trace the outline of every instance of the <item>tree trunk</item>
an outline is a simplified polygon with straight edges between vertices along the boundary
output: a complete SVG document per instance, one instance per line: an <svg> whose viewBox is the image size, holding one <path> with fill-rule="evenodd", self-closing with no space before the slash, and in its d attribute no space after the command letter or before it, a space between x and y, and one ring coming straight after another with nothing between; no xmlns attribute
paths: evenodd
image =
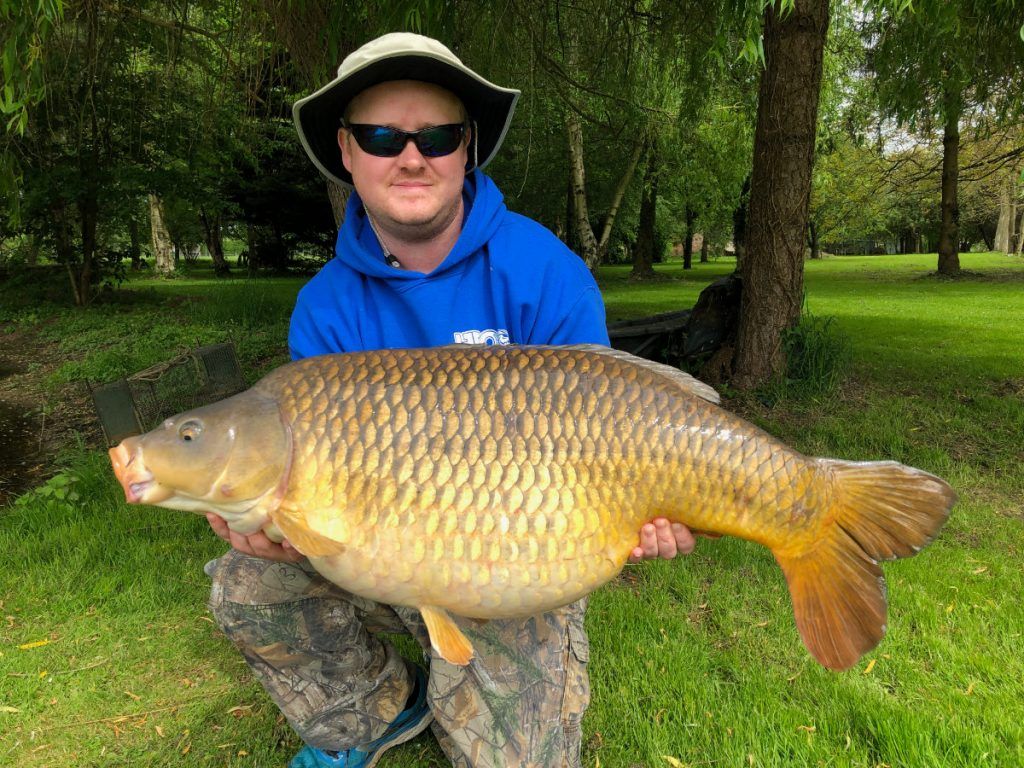
<svg viewBox="0 0 1024 768"><path fill-rule="evenodd" d="M692 269L693 240L694 232L694 224L696 217L696 213L687 202L685 209L685 235L683 251L683 269L686 270Z"/></svg>
<svg viewBox="0 0 1024 768"><path fill-rule="evenodd" d="M943 158L941 192L941 217L938 250L938 273L951 276L959 273L960 267L958 254L959 238L958 178L959 148L959 120L962 109L960 95L946 91L946 118L943 137Z"/></svg>
<svg viewBox="0 0 1024 768"><path fill-rule="evenodd" d="M270 270L278 274L284 273L287 269L289 256L289 252L279 229L273 225L248 225L247 231L249 245L248 268L248 274L253 277L261 271Z"/></svg>
<svg viewBox="0 0 1024 768"><path fill-rule="evenodd" d="M655 278L653 267L656 243L656 209L658 180L657 173L657 155L656 146L652 142L644 179L644 188L639 215L637 239L633 252L633 265L630 276L631 279L640 280Z"/></svg>
<svg viewBox="0 0 1024 768"><path fill-rule="evenodd" d="M331 205L336 227L339 229L343 223L348 200L350 195L350 190L330 180L326 180L327 190Z"/></svg>
<svg viewBox="0 0 1024 768"><path fill-rule="evenodd" d="M174 247L164 221L161 200L153 193L148 195L150 218L152 247L154 258L154 268L156 273L163 276L173 273L175 265Z"/></svg>
<svg viewBox="0 0 1024 768"><path fill-rule="evenodd" d="M903 231L901 239L901 253L906 254L918 253L921 252L920 246L921 234L914 225Z"/></svg>
<svg viewBox="0 0 1024 768"><path fill-rule="evenodd" d="M642 155L645 142L637 141L624 173L617 186L597 244L598 260L602 260L606 254L613 226L626 191L628 188Z"/></svg>
<svg viewBox="0 0 1024 768"><path fill-rule="evenodd" d="M79 300L76 278L72 265L74 254L70 223L67 216L67 206L64 200L59 200L52 205L51 214L56 254L58 262L63 263L67 269L74 302L78 306Z"/></svg>
<svg viewBox="0 0 1024 768"><path fill-rule="evenodd" d="M702 236L702 240L700 252L700 263L708 263L709 259L708 257L709 253L709 240L705 232Z"/></svg>
<svg viewBox="0 0 1024 768"><path fill-rule="evenodd" d="M89 136L79 135L84 151L80 154L77 172L79 185L75 200L75 206L78 212L81 243L81 250L79 254L68 251L67 265L76 306L87 306L91 300L91 287L97 242L97 225L99 214L99 190L98 173L100 146L100 134L95 108L86 110ZM86 33L85 46L86 58L85 78L80 97L83 104L93 104L96 87L99 40L99 5L86 4L82 18Z"/></svg>
<svg viewBox="0 0 1024 768"><path fill-rule="evenodd" d="M978 229L984 243L987 251L995 251L994 242L994 231L991 227L984 224L981 224ZM969 250L971 245L970 241L961 241L961 250Z"/></svg>
<svg viewBox="0 0 1024 768"><path fill-rule="evenodd" d="M26 259L28 267L35 267L38 263L40 248L40 239L38 235L34 234L30 234L28 238L27 259Z"/></svg>
<svg viewBox="0 0 1024 768"><path fill-rule="evenodd" d="M129 242L130 240L129 251L132 271L138 271L141 267L141 247L138 226L138 222L134 215L129 215L128 222Z"/></svg>
<svg viewBox="0 0 1024 768"><path fill-rule="evenodd" d="M75 291L75 302L77 306L87 306L92 300L91 286L97 245L96 235L98 215L98 207L97 191L93 185L87 183L77 204L80 218L82 250L81 255L81 260L77 265L76 273L73 278L78 282Z"/></svg>
<svg viewBox="0 0 1024 768"><path fill-rule="evenodd" d="M230 274L230 269L225 257L223 247L223 237L221 213L208 214L202 207L199 214L203 226L206 244L214 265L214 272L217 277L223 277Z"/></svg>
<svg viewBox="0 0 1024 768"><path fill-rule="evenodd" d="M574 220L574 226L579 243L580 255L591 272L596 268L599 256L597 242L589 221L589 214L586 196L586 191L582 128L577 115L570 109L566 110L566 123L568 135Z"/></svg>
<svg viewBox="0 0 1024 768"><path fill-rule="evenodd" d="M810 259L817 260L821 258L816 225L813 220L808 220L808 228L810 252Z"/></svg>
<svg viewBox="0 0 1024 768"><path fill-rule="evenodd" d="M1017 221L1017 226L1016 255L1021 256L1024 251L1024 206L1017 206L1021 209L1021 213Z"/></svg>
<svg viewBox="0 0 1024 768"><path fill-rule="evenodd" d="M744 180L741 190L739 203L733 212L733 243L737 270L739 270L742 260L742 255L745 248L747 233L747 225L750 185L750 176L748 175Z"/></svg>
<svg viewBox="0 0 1024 768"><path fill-rule="evenodd" d="M1015 212L1012 206L1011 194L1014 186L1014 180L1012 176L1008 176L1005 183L1000 186L999 194L998 217L993 248L994 250L1009 254L1013 246L1012 229L1015 217Z"/></svg>
<svg viewBox="0 0 1024 768"><path fill-rule="evenodd" d="M575 252L577 251L575 239L576 228L575 225L575 214L573 190L571 175L567 181L565 199L566 203L565 210L565 218L566 222L563 240L568 247Z"/></svg>
<svg viewBox="0 0 1024 768"><path fill-rule="evenodd" d="M63 200L59 200L51 207L51 216L53 224L52 230L54 237L56 255L59 262L69 263L73 257L73 249L70 226L67 220L67 206Z"/></svg>
<svg viewBox="0 0 1024 768"><path fill-rule="evenodd" d="M796 0L793 10L781 19L773 2L764 12L764 45L766 66L760 82L749 209L748 236L740 270L744 285L736 351L733 359L734 385L741 389L751 389L784 372L783 332L799 322L803 296L803 267L824 46L829 22L829 0Z"/></svg>
<svg viewBox="0 0 1024 768"><path fill-rule="evenodd" d="M259 258L258 250L259 248L259 240L256 226L248 222L246 226L247 240L247 257L246 261L247 273L248 277L254 277L258 274Z"/></svg>
<svg viewBox="0 0 1024 768"><path fill-rule="evenodd" d="M1006 254L1013 254L1014 244L1019 241L1020 233L1017 224L1017 213L1020 206L1014 196L1010 202L1010 211ZM1017 191L1014 188L1014 193Z"/></svg>

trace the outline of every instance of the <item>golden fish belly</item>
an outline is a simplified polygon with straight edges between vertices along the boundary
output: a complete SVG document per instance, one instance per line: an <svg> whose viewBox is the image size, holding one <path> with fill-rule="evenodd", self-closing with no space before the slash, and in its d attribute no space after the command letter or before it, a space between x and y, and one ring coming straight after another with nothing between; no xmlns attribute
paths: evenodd
<svg viewBox="0 0 1024 768"><path fill-rule="evenodd" d="M283 391L294 434L295 454L286 504L310 529L344 545L344 550L312 561L330 579L356 593L391 604L442 606L463 615L484 618L532 614L576 600L611 579L623 566L644 522L661 515L699 528L766 540L779 538L788 513L770 514L774 504L791 502L784 491L807 462L755 428L633 365L555 349L503 356L446 350L445 364L418 369L416 358L432 351L399 351L373 356L358 368L334 369L332 360Z"/></svg>

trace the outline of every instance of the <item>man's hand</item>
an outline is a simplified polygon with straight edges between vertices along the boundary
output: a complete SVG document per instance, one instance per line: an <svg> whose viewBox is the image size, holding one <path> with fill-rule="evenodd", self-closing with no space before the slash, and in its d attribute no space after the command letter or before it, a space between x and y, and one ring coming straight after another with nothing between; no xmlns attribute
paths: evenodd
<svg viewBox="0 0 1024 768"><path fill-rule="evenodd" d="M670 523L666 518L657 518L642 527L640 533L640 544L632 550L628 562L636 563L646 559L662 558L671 559L677 554L688 554L692 552L696 544L694 536L686 526L679 523Z"/></svg>
<svg viewBox="0 0 1024 768"><path fill-rule="evenodd" d="M279 562L299 562L305 557L291 546L287 539L280 544L273 542L261 531L246 536L233 531L228 526L227 522L214 513L207 513L206 517L213 531L221 538L230 543L233 548L248 555Z"/></svg>

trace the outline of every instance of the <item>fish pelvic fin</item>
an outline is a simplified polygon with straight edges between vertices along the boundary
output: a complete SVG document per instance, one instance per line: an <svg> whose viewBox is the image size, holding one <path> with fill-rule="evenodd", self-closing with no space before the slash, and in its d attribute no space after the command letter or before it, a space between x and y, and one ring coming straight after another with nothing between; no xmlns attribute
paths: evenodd
<svg viewBox="0 0 1024 768"><path fill-rule="evenodd" d="M451 663L461 666L467 666L475 653L471 642L462 632L445 609L432 606L420 606L419 608L429 634L432 647L442 658Z"/></svg>
<svg viewBox="0 0 1024 768"><path fill-rule="evenodd" d="M279 531L300 553L308 557L326 557L343 553L346 548L345 544L315 531L310 528L306 523L282 507L271 513L271 522Z"/></svg>
<svg viewBox="0 0 1024 768"><path fill-rule="evenodd" d="M823 536L811 547L800 551L777 549L774 553L786 577L792 597L797 626L805 646L823 666L836 670L847 669L878 644L886 632L887 610L885 581L877 561L912 556L934 538L947 519L957 495L945 481L926 472L894 462L852 462L817 459L830 485L831 506L825 513Z"/></svg>

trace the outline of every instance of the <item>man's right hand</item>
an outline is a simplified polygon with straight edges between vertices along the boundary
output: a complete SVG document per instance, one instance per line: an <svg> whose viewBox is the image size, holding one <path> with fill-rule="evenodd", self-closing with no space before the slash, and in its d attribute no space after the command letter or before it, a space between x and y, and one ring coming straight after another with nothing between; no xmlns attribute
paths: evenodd
<svg viewBox="0 0 1024 768"><path fill-rule="evenodd" d="M303 560L304 556L300 553L286 540L279 544L272 541L261 531L249 535L245 535L232 531L225 520L214 513L207 513L206 517L215 534L227 542L235 549L248 555L274 561L294 563Z"/></svg>

